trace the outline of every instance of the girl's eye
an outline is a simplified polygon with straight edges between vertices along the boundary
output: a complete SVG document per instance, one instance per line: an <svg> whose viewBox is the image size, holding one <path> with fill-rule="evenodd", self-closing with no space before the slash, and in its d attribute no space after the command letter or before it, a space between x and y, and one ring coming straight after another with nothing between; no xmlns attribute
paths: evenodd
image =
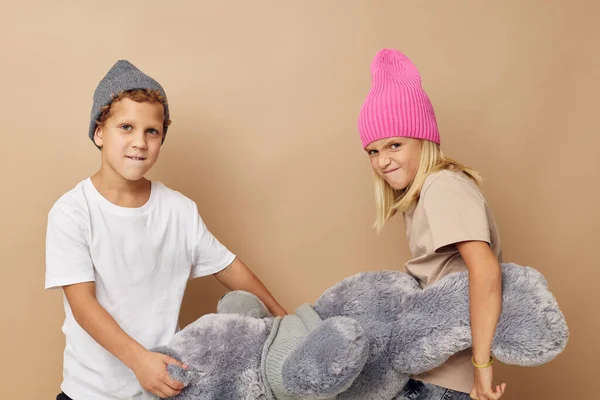
<svg viewBox="0 0 600 400"><path fill-rule="evenodd" d="M397 149L401 147L401 144L399 143L394 143L390 145L390 148L395 149Z"/></svg>
<svg viewBox="0 0 600 400"><path fill-rule="evenodd" d="M369 150L368 153L369 156L372 156L377 154L377 150Z"/></svg>

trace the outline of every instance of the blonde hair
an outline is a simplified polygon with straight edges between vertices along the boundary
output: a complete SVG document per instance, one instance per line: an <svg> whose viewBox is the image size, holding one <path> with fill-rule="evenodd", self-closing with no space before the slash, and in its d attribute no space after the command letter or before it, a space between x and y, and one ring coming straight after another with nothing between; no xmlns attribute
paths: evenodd
<svg viewBox="0 0 600 400"><path fill-rule="evenodd" d="M421 151L416 175L406 188L402 190L395 190L379 175L374 171L375 196L376 206L376 219L373 227L379 232L382 230L385 222L397 213L405 212L413 207L418 202L423 185L427 177L431 174L444 169L452 168L463 172L470 178L475 181L477 185L481 185L483 180L479 173L469 167L447 157L443 153L439 145L428 140L421 140Z"/></svg>

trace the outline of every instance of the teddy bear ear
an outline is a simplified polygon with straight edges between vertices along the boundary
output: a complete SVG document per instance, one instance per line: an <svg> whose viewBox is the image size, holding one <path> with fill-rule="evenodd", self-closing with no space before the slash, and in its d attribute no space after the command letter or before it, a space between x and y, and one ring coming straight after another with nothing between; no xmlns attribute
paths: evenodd
<svg viewBox="0 0 600 400"><path fill-rule="evenodd" d="M369 341L364 331L358 322L350 318L344 317L332 317L321 323L318 327L308 334L301 344L290 353L283 365L282 372L282 381L285 391L292 396L301 397L309 397L315 399L325 399L335 396L350 387L356 378L361 372L368 358L369 352Z"/></svg>
<svg viewBox="0 0 600 400"><path fill-rule="evenodd" d="M249 292L241 290L236 290L227 293L221 297L217 305L217 313L222 314L234 314L257 318L261 318L272 317L272 316L262 301L255 295Z"/></svg>

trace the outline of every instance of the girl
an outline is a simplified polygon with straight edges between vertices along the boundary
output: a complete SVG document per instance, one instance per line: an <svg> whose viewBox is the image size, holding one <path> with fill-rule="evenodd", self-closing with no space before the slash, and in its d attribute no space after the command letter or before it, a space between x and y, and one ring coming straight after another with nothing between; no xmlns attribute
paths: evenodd
<svg viewBox="0 0 600 400"><path fill-rule="evenodd" d="M399 212L403 216L412 259L406 263L405 270L425 287L451 273L469 270L470 313L473 348L453 356L442 366L421 375L412 377L397 400L435 400L464 399L495 400L501 398L505 390L505 383L492 388L493 374L491 346L501 308L501 248L498 230L493 216L479 188L481 177L472 169L446 157L440 149L440 139L433 107L422 87L420 74L414 64L401 52L391 49L382 49L376 56L371 64L372 87L361 109L359 117L359 130L363 147L370 159L374 173L377 214L375 226L379 232L387 220Z"/></svg>

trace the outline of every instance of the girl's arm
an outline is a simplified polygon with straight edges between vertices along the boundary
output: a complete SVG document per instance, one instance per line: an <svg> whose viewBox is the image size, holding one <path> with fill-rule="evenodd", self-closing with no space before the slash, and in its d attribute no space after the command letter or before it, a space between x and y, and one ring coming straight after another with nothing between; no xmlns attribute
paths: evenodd
<svg viewBox="0 0 600 400"><path fill-rule="evenodd" d="M478 241L468 241L455 244L468 268L469 278L470 313L474 363L478 365L486 365L490 360L492 343L501 310L502 294L502 274L499 262L486 242ZM496 386L496 391L492 391L492 381L493 375L492 366L485 368L476 368L474 390L480 400L495 399L500 398L506 385Z"/></svg>
<svg viewBox="0 0 600 400"><path fill-rule="evenodd" d="M500 264L487 243L478 241L470 241L455 244L467 266L469 274L469 287L471 326L473 340L473 354L475 362L480 365L487 364L491 354L491 346L501 309L502 279Z"/></svg>
<svg viewBox="0 0 600 400"><path fill-rule="evenodd" d="M215 274L216 279L229 290L243 290L255 294L265 305L274 316L283 316L288 315L286 311L276 300L260 280L238 257L227 268Z"/></svg>

